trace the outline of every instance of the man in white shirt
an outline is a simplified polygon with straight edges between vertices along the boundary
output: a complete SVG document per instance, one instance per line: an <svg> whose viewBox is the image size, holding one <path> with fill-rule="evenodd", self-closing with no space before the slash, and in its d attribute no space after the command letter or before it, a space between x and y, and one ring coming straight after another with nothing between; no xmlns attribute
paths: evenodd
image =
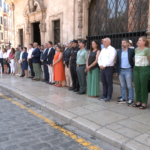
<svg viewBox="0 0 150 150"><path fill-rule="evenodd" d="M11 52L11 49L9 45L7 47L7 60L8 60L10 52ZM10 75L11 67L10 69L10 64L8 62L9 69L9 73Z"/></svg>
<svg viewBox="0 0 150 150"><path fill-rule="evenodd" d="M109 38L105 38L103 41L104 47L106 48L103 48L100 54L98 59L98 63L100 67L101 71L101 80L103 87L103 93L101 97L98 98L101 100L105 100L106 102L111 100L113 89L113 75L114 65L116 54L116 50L109 44L111 44L111 40Z"/></svg>
<svg viewBox="0 0 150 150"><path fill-rule="evenodd" d="M28 78L32 78L36 75L35 74L33 70L33 64L31 54L32 56L33 48L33 44L29 44L28 56L27 60L28 59L29 66L31 71L31 76Z"/></svg>

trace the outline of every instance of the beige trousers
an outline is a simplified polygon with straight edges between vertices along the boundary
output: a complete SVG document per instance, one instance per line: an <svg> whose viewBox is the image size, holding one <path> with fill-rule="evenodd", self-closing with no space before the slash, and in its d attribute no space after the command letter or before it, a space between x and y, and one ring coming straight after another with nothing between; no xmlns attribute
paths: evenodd
<svg viewBox="0 0 150 150"><path fill-rule="evenodd" d="M49 78L49 82L53 83L54 82L53 79L53 67L52 67L48 65Z"/></svg>
<svg viewBox="0 0 150 150"><path fill-rule="evenodd" d="M43 74L43 80L45 78L44 69L44 65L41 65L41 69Z"/></svg>
<svg viewBox="0 0 150 150"><path fill-rule="evenodd" d="M66 80L66 84L68 87L72 87L72 80L70 70L71 69L66 66L68 65L65 65L65 72Z"/></svg>
<svg viewBox="0 0 150 150"><path fill-rule="evenodd" d="M22 74L22 70L21 63L20 64L18 60L17 62L18 74L22 75L20 74Z"/></svg>

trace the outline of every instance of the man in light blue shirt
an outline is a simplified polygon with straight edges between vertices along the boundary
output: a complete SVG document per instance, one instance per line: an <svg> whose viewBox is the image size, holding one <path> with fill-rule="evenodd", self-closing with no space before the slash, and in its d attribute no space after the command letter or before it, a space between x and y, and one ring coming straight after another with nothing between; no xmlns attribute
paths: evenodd
<svg viewBox="0 0 150 150"><path fill-rule="evenodd" d="M77 58L76 62L77 66L77 74L80 87L80 91L76 94L81 94L79 95L85 94L86 90L86 75L85 71L86 67L86 60L88 56L88 52L85 47L86 43L86 41L84 41L80 40L79 45L80 49L77 53Z"/></svg>
<svg viewBox="0 0 150 150"><path fill-rule="evenodd" d="M118 51L117 52L116 70L117 75L119 76L119 80L121 85L121 92L122 98L119 100L118 101L119 105L120 103L124 103L128 102L128 105L131 105L133 103L134 97L134 93L132 83L132 79L133 75L132 70L134 66L134 62L133 61L135 53L134 54L134 49L132 49L128 48L128 43L129 43L127 39L123 39L122 42L122 49L121 49ZM126 87L127 86L129 95L129 99L127 102L126 91Z"/></svg>

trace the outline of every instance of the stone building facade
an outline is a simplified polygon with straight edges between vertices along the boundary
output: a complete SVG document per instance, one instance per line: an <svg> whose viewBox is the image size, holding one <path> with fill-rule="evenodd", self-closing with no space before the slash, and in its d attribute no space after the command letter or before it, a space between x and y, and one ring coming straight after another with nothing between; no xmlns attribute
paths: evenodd
<svg viewBox="0 0 150 150"><path fill-rule="evenodd" d="M136 4L135 0L5 0L9 4L12 12L12 36L13 40L12 45L15 46L19 44L26 46L30 43L36 41L40 44L44 44L46 42L50 40L55 44L59 42L63 44L73 39L84 39L88 38L89 41L94 38L101 39L102 37L109 36L110 38L114 38L114 44L118 39L120 40L123 36L118 37L118 32L126 32L130 32L131 26L128 25L132 23L132 27L133 26L139 22L139 27L146 23L146 27L143 27L141 30L144 28L144 32L147 33L150 39L150 10L149 12L150 4L150 0L138 0L140 3ZM112 28L111 30L114 31L115 23L117 33L112 33L113 35L108 36L109 29ZM121 24L123 19L127 17L127 22L126 26ZM141 33L129 35L128 33L129 38L132 38L129 36L140 36ZM132 20L132 13L128 12L133 9L135 13ZM138 21L134 19L137 12L143 15L137 15ZM99 20L96 22L94 19L97 13ZM141 3L143 7L149 6L148 9L139 7ZM118 27L119 23L123 27L121 28ZM93 33L95 37L91 38L92 34ZM120 22L118 23L116 22L119 18ZM102 10L106 10L105 14ZM136 40L138 38L131 37ZM93 29L93 32L88 31ZM124 29L128 27L127 31ZM141 20L144 18L143 23ZM96 28L102 28L97 30ZM101 36L101 32L104 34ZM148 5L143 5L145 3ZM112 15L115 14L115 17ZM137 8L135 7L137 4ZM116 6L115 8L112 6ZM122 34L126 35L125 33Z"/></svg>
<svg viewBox="0 0 150 150"><path fill-rule="evenodd" d="M88 31L87 25L88 23L88 7L90 3L90 1L86 0L8 0L6 1L10 6L11 11L12 9L13 41L13 46L17 46L15 45L20 44L26 46L30 43L35 41L36 38L40 44L44 44L46 42L50 40L56 43L56 40L62 43L68 42L69 40L81 38L86 38ZM56 27L56 32L56 33L53 33L55 32L55 23L59 22L58 23L58 30ZM37 36L40 36L40 39L37 38ZM57 33L56 37L56 39L54 35Z"/></svg>

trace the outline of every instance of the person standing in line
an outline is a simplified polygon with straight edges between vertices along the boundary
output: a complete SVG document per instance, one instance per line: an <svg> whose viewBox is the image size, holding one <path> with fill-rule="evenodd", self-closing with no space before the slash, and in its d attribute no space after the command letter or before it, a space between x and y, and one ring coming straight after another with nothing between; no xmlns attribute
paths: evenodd
<svg viewBox="0 0 150 150"><path fill-rule="evenodd" d="M40 54L41 67L42 72L43 76L42 82L43 81L45 80L44 69L44 64L41 60L43 59L42 56L43 58L44 47L45 46L41 45L41 51L40 49L41 54Z"/></svg>
<svg viewBox="0 0 150 150"><path fill-rule="evenodd" d="M103 42L104 39L102 39L101 42L101 51L104 47L105 49Z"/></svg>
<svg viewBox="0 0 150 150"><path fill-rule="evenodd" d="M9 45L7 47L7 60L8 64L7 64L9 69L8 73L10 74L11 71L9 59L9 55L11 51L11 49Z"/></svg>
<svg viewBox="0 0 150 150"><path fill-rule="evenodd" d="M46 42L44 45L44 50L42 54L42 57L41 62L43 63L44 67L44 80L42 82L50 83L49 82L49 75L48 68L47 63L48 65L47 58L48 50L49 50Z"/></svg>
<svg viewBox="0 0 150 150"><path fill-rule="evenodd" d="M36 42L34 42L33 46L34 48L32 52L32 56L31 54L33 65L33 69L35 74L35 78L34 76L33 80L40 81L41 74L40 61L40 49L38 47L38 43Z"/></svg>
<svg viewBox="0 0 150 150"><path fill-rule="evenodd" d="M98 63L101 70L101 78L103 89L103 93L101 97L98 98L101 100L105 100L105 102L109 102L111 100L113 91L113 75L114 65L116 54L116 50L111 45L110 46L111 42L110 38L105 38L103 41L103 43L105 48L103 48L98 58Z"/></svg>
<svg viewBox="0 0 150 150"><path fill-rule="evenodd" d="M135 46L134 48L132 40L129 40L129 48L131 49L135 49Z"/></svg>
<svg viewBox="0 0 150 150"><path fill-rule="evenodd" d="M18 69L16 55L17 57L17 51L20 49L16 48L15 51L15 56L14 60L15 66L15 74L17 77L18 73Z"/></svg>
<svg viewBox="0 0 150 150"><path fill-rule="evenodd" d="M11 75L15 75L15 65L14 61L15 57L15 50L16 49L12 48L10 53L9 54L9 58L8 59L10 64L11 74Z"/></svg>
<svg viewBox="0 0 150 150"><path fill-rule="evenodd" d="M100 70L98 64L98 59L100 52L101 48L100 47L100 42L97 40L93 40L92 43L89 55L88 56L86 63L86 72L88 72L87 85L88 83L87 90L87 95L91 97L98 97L99 95L99 74Z"/></svg>
<svg viewBox="0 0 150 150"><path fill-rule="evenodd" d="M72 87L72 82L70 70L69 66L69 62L71 50L72 46L71 48L71 43L68 43L68 45L65 45L65 49L63 55L63 63L65 66L65 72L66 82L66 86L70 88Z"/></svg>
<svg viewBox="0 0 150 150"><path fill-rule="evenodd" d="M28 78L34 78L35 74L33 70L33 64L31 54L32 56L33 48L33 44L29 44L28 56L27 60L31 71L31 76Z"/></svg>
<svg viewBox="0 0 150 150"><path fill-rule="evenodd" d="M63 48L62 47L58 45L57 48L57 52L54 57L53 63L54 69L54 76L53 80L56 81L58 82L56 83L55 86L60 87L62 87L62 81L65 81L65 74L63 62Z"/></svg>
<svg viewBox="0 0 150 150"><path fill-rule="evenodd" d="M21 70L21 74L20 77L24 77L25 75L22 64L22 56L24 52L23 49L23 47L19 48L21 49L20 57L19 61Z"/></svg>
<svg viewBox="0 0 150 150"><path fill-rule="evenodd" d="M21 47L22 46L18 45L17 48L18 49L16 53L15 59L17 64L18 72L16 75L19 76L21 75L21 67L19 62L21 50L20 51Z"/></svg>
<svg viewBox="0 0 150 150"><path fill-rule="evenodd" d="M70 61L69 65L72 79L73 84L71 89L70 87L69 90L70 91L78 92L79 90L79 85L77 73L76 69L77 65L76 67L76 62L77 52L79 51L78 42L77 40L74 40L70 43L72 43L72 45L70 57Z"/></svg>
<svg viewBox="0 0 150 150"><path fill-rule="evenodd" d="M134 106L132 107L139 107L139 109L145 109L147 108L148 92L148 86L150 75L150 64L149 66L150 58L150 48L148 48L149 46L149 40L145 37L143 36L139 38L138 43L138 48L135 49L135 59L134 76L135 91L136 97L136 103L132 105Z"/></svg>
<svg viewBox="0 0 150 150"><path fill-rule="evenodd" d="M1 72L2 70L2 73L4 73L3 60L3 52L0 46L0 63L2 68Z"/></svg>
<svg viewBox="0 0 150 150"><path fill-rule="evenodd" d="M78 91L77 94L81 95L86 93L86 70L85 72L86 66L86 61L88 56L88 52L85 47L86 45L86 41L82 40L84 41L80 40L79 47L80 49L77 53L77 58L76 62L77 66L77 74L80 87L79 93Z"/></svg>
<svg viewBox="0 0 150 150"><path fill-rule="evenodd" d="M49 82L47 82L48 84L53 85L54 84L53 75L54 71L53 68L54 70L53 65L53 61L55 53L55 50L53 48L53 44L50 40L48 43L48 50L49 48L47 55L47 63L49 74Z"/></svg>
<svg viewBox="0 0 150 150"><path fill-rule="evenodd" d="M4 70L4 74L7 74L7 51L4 47L3 52L3 62Z"/></svg>
<svg viewBox="0 0 150 150"><path fill-rule="evenodd" d="M22 58L22 62L23 70L25 74L24 78L27 78L28 76L28 65L27 56L28 58L27 48L25 46L23 49L24 54L23 52Z"/></svg>
<svg viewBox="0 0 150 150"><path fill-rule="evenodd" d="M119 80L121 85L121 92L122 98L119 100L118 101L119 105L121 103L125 103L127 102L126 91L126 87L127 85L129 96L128 106L129 104L130 106L133 102L134 98L134 92L132 84L132 80L133 76L132 70L134 66L134 58L135 52L134 54L134 49L132 49L128 48L129 41L127 39L123 39L122 42L122 49L118 51L117 52L116 69L116 75L119 76Z"/></svg>

